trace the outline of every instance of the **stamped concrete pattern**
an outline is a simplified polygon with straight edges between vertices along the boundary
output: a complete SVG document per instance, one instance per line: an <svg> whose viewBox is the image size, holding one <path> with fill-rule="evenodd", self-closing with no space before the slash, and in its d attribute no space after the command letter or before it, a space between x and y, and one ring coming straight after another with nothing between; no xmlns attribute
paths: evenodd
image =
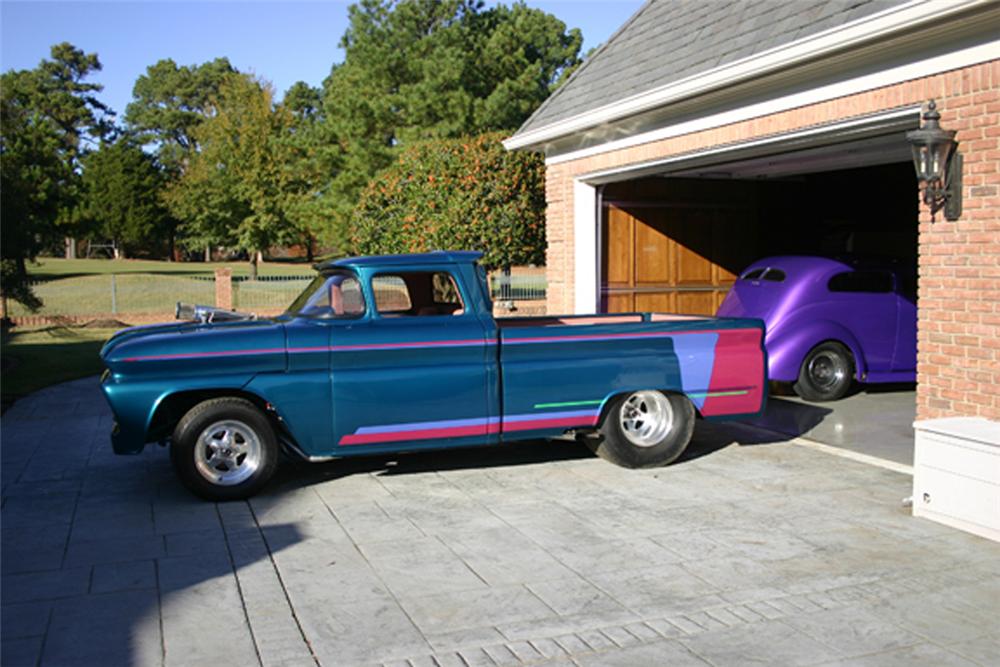
<svg viewBox="0 0 1000 667"><path fill-rule="evenodd" d="M17 665L602 665L1000 665L1000 545L909 516L901 506L912 481L904 475L777 440L744 427L700 425L686 458L667 468L630 472L596 459L575 443L545 443L283 467L267 492L249 502L214 504L193 499L175 482L165 450L151 445L140 457L115 457L107 439L112 420L92 378L48 389L16 403L2 418L2 664Z"/></svg>

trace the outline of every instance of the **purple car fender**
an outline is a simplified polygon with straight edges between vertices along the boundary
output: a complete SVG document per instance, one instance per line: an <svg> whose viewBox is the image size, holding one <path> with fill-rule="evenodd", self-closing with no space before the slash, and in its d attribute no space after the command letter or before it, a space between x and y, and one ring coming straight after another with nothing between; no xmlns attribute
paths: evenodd
<svg viewBox="0 0 1000 667"><path fill-rule="evenodd" d="M793 317L766 334L765 340L768 351L768 376L772 381L793 382L797 380L802 363L810 350L821 343L828 341L838 341L849 349L854 360L855 377L860 381L863 377L867 367L862 347L854 335L845 326L830 320L807 320Z"/></svg>

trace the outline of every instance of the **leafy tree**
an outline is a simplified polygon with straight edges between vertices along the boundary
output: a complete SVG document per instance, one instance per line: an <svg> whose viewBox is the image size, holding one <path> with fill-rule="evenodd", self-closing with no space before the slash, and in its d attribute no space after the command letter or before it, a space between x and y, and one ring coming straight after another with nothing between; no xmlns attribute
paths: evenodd
<svg viewBox="0 0 1000 667"><path fill-rule="evenodd" d="M0 79L0 104L2 111L0 130L0 173L2 177L2 211L0 221L2 232L3 294L36 309L41 303L31 292L25 264L65 233L73 233L79 221L78 209L80 180L79 165L90 144L112 132L110 117L114 114L94 96L103 87L83 80L102 67L96 54L87 54L66 42L52 46L49 60L44 60L33 70L7 71Z"/></svg>
<svg viewBox="0 0 1000 667"><path fill-rule="evenodd" d="M292 115L286 108L273 105L273 92L270 86L243 74L230 74L220 87L218 99L213 102L209 117L193 131L192 136L201 149L191 156L188 167L179 180L168 189L167 200L177 217L185 222L183 228L189 239L208 244L234 246L251 253L251 274L255 277L260 253L273 245L297 240L298 233L289 222L285 212L285 197L288 181L286 168L289 153L285 139L292 125Z"/></svg>
<svg viewBox="0 0 1000 667"><path fill-rule="evenodd" d="M396 161L374 179L364 191L354 214L353 241L357 250L364 254L420 252L437 249L477 249L484 252L484 264L491 268L543 262L545 250L545 225L544 164L541 156L531 153L505 151L500 142L506 133L490 133L471 138L427 140L409 145L400 152Z"/></svg>
<svg viewBox="0 0 1000 667"><path fill-rule="evenodd" d="M349 8L349 27L340 43L345 51L345 63L334 67L324 84L323 102L325 119L342 145L342 165L330 184L335 223L345 227L360 191L377 171L389 165L398 147L422 139L455 137L495 130L515 130L554 89L565 72L577 65L582 38L579 30L569 30L555 17L521 3L484 9L480 0L363 0Z"/></svg>
<svg viewBox="0 0 1000 667"><path fill-rule="evenodd" d="M284 210L290 224L303 233L302 243L307 247L311 259L316 239L337 247L344 247L345 241L329 223L334 208L329 185L332 178L342 166L342 152L339 143L324 118L321 91L300 81L295 84L285 93L281 106L291 115L291 125L281 139L284 158L283 168L285 181Z"/></svg>
<svg viewBox="0 0 1000 667"><path fill-rule="evenodd" d="M151 157L129 138L122 138L115 142L104 144L100 149L85 158L83 175L85 216L94 223L101 237L114 239L122 256L135 249L147 249L158 244L165 238L172 240L172 222L161 200L160 192L164 182L162 173Z"/></svg>
<svg viewBox="0 0 1000 667"><path fill-rule="evenodd" d="M196 128L210 115L214 100L218 95L223 82L236 71L225 57L199 65L179 66L171 59L161 60L147 68L146 73L138 78L133 88L133 101L126 107L125 122L142 144L156 144L158 158L172 177L177 176L192 153L197 149Z"/></svg>

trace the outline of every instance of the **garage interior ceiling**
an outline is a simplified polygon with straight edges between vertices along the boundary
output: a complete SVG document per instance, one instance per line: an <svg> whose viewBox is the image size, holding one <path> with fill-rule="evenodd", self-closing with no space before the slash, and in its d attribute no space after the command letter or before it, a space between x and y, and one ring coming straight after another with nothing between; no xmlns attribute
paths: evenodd
<svg viewBox="0 0 1000 667"><path fill-rule="evenodd" d="M911 161L911 152L904 133L894 133L889 135L879 136L814 148L752 158L690 169L672 171L659 174L669 178L684 177L751 180L770 179L781 179L814 173L836 171L863 167Z"/></svg>

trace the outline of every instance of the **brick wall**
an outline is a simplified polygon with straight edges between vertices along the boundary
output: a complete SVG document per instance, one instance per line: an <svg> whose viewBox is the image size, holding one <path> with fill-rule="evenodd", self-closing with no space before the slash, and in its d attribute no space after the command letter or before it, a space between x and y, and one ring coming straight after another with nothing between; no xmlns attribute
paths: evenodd
<svg viewBox="0 0 1000 667"><path fill-rule="evenodd" d="M928 212L922 208L919 224L918 377L917 417L922 419L953 415L979 415L1000 421L1000 162L1000 59L986 63L724 126L550 166L547 173L548 313L573 312L573 180L580 175L807 128L937 99L944 128L958 130L959 149L964 155L964 213L959 222L932 221Z"/></svg>

